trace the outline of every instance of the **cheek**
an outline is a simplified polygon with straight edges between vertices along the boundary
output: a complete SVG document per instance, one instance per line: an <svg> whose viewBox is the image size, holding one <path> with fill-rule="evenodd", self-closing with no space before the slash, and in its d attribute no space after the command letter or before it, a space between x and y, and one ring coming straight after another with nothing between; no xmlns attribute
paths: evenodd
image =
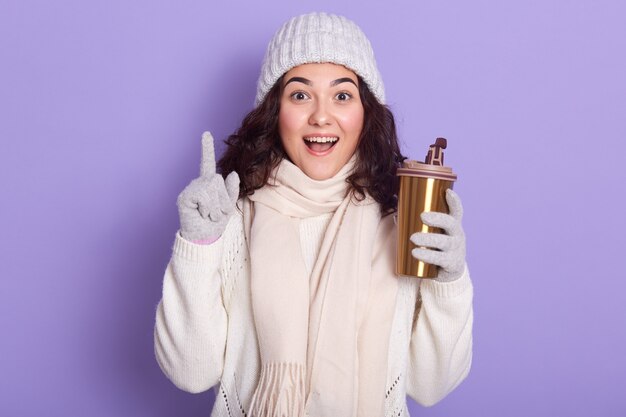
<svg viewBox="0 0 626 417"><path fill-rule="evenodd" d="M290 111L284 111L281 109L278 119L278 131L281 143L283 148L292 160L294 157L294 150L296 146L295 144L300 134L299 129L300 124L299 120L299 116L296 112Z"/></svg>
<svg viewBox="0 0 626 417"><path fill-rule="evenodd" d="M281 133L281 137L283 131L287 130L288 123L288 119L286 114L281 110L279 113L278 120L278 125L279 133Z"/></svg>
<svg viewBox="0 0 626 417"><path fill-rule="evenodd" d="M302 124L301 120L301 115L296 112L292 111L280 111L278 121L279 135L287 137L292 136L297 134Z"/></svg>
<svg viewBox="0 0 626 417"><path fill-rule="evenodd" d="M354 146L359 138L363 127L364 115L362 110L355 110L345 115L343 123L343 127L346 134L350 139L355 141Z"/></svg>

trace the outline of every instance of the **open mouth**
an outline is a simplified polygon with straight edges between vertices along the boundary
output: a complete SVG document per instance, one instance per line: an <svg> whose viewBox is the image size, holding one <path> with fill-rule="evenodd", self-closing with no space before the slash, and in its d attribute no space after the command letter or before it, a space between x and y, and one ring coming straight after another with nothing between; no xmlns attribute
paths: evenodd
<svg viewBox="0 0 626 417"><path fill-rule="evenodd" d="M305 137L304 140L307 147L316 154L325 153L335 146L335 145L339 140L339 138L335 136L324 136L322 137Z"/></svg>

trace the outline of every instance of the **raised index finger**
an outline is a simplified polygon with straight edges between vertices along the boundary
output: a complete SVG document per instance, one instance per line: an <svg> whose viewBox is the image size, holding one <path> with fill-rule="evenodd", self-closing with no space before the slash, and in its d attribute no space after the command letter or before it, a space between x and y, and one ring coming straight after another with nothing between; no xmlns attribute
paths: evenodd
<svg viewBox="0 0 626 417"><path fill-rule="evenodd" d="M214 141L213 137L210 132L204 132L202 136L202 152L201 161L200 176L209 176L215 174L216 170L215 158L214 145Z"/></svg>

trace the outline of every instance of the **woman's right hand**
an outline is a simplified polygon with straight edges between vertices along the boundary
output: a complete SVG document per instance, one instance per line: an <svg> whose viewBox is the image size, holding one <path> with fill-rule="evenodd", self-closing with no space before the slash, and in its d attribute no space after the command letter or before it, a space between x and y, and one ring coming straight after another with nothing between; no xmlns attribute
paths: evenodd
<svg viewBox="0 0 626 417"><path fill-rule="evenodd" d="M202 136L202 156L200 177L193 180L178 196L177 203L179 213L181 234L184 239L197 243L213 241L220 237L225 229L230 216L234 212L236 203L239 196L239 178L236 172L231 172L224 181L221 175L216 173L214 141L210 132L204 132Z"/></svg>

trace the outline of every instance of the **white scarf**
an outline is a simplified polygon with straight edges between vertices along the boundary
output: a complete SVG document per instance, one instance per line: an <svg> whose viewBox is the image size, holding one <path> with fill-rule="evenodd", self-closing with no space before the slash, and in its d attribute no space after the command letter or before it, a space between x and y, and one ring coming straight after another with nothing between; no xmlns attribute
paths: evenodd
<svg viewBox="0 0 626 417"><path fill-rule="evenodd" d="M261 374L252 401L250 417L302 417L306 411L310 417L379 417L383 414L386 382L389 335L395 307L397 283L393 267L395 252L388 247L388 237L377 234L381 220L379 205L370 196L359 202L348 191L346 180L354 165L354 158L331 179L320 181L311 179L289 161L283 160L271 175L269 183L244 200L244 218L251 259L251 283L252 305L261 358ZM307 273L302 254L299 235L299 219L334 212L327 229L310 277Z"/></svg>

